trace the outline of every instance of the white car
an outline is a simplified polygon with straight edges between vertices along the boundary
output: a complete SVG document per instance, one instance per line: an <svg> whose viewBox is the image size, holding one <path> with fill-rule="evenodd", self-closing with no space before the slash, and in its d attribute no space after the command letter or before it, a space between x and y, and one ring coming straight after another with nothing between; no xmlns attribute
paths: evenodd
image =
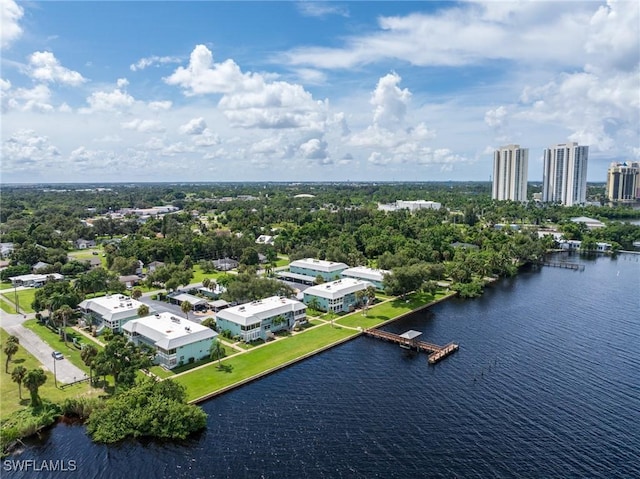
<svg viewBox="0 0 640 479"><path fill-rule="evenodd" d="M52 352L52 357L53 357L57 360L65 359L62 353L57 351L53 351L55 352Z"/></svg>

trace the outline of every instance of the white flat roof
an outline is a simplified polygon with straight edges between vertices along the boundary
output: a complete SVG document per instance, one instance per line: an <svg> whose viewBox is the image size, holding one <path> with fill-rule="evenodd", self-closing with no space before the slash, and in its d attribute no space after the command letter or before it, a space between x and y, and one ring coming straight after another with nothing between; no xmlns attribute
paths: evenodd
<svg viewBox="0 0 640 479"><path fill-rule="evenodd" d="M152 341L154 345L165 350L175 349L198 341L215 338L218 334L211 329L183 318L177 317L167 312L163 312L158 314L132 320L126 323L123 327L124 330L131 333L136 333Z"/></svg>
<svg viewBox="0 0 640 479"><path fill-rule="evenodd" d="M343 271L342 275L366 280L382 282L384 275L392 273L389 270L375 269L362 266L357 267L349 268Z"/></svg>
<svg viewBox="0 0 640 479"><path fill-rule="evenodd" d="M117 294L83 300L79 305L80 308L92 311L100 315L103 319L112 321L131 317L137 315L138 308L144 304L144 303L123 295ZM155 311L149 305L150 312Z"/></svg>
<svg viewBox="0 0 640 479"><path fill-rule="evenodd" d="M203 304L207 303L207 300L187 293L181 293L177 295L170 296L170 298L181 303L187 301L193 306L195 306L199 304Z"/></svg>
<svg viewBox="0 0 640 479"><path fill-rule="evenodd" d="M222 310L216 313L216 318L227 320L245 326L258 323L265 319L289 312L298 312L306 310L307 306L299 301L277 296L273 296L264 299L236 306Z"/></svg>
<svg viewBox="0 0 640 479"><path fill-rule="evenodd" d="M305 295L311 295L329 299L336 299L351 293L365 289L369 286L373 286L370 282L352 278L344 278L342 279L318 285L307 288L304 292Z"/></svg>
<svg viewBox="0 0 640 479"><path fill-rule="evenodd" d="M340 262L335 262L310 258L306 258L291 262L289 266L294 267L304 268L328 273L339 271L348 268L348 265Z"/></svg>
<svg viewBox="0 0 640 479"><path fill-rule="evenodd" d="M20 281L24 282L35 281L46 281L49 277L56 280L60 280L64 278L64 276L58 273L50 273L48 274L30 274L15 276L8 278L12 281Z"/></svg>

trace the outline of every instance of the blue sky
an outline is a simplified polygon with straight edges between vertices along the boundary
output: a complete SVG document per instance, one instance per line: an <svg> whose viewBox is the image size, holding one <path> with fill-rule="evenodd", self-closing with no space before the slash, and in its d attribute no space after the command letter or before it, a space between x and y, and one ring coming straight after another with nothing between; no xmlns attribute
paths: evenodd
<svg viewBox="0 0 640 479"><path fill-rule="evenodd" d="M492 149L513 142L529 149L529 181L541 180L543 148L571 140L590 146L589 181L604 181L609 162L640 159L640 6L636 1L466 2L18 2L2 0L0 81L2 109L2 182L198 181L391 181L489 180L492 169Z"/></svg>

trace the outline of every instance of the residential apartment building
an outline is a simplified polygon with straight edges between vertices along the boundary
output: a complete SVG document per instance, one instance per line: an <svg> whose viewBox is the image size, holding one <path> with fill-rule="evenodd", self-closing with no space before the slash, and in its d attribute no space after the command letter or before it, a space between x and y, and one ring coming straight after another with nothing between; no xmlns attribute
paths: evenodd
<svg viewBox="0 0 640 479"><path fill-rule="evenodd" d="M528 149L519 147L519 145L511 144L512 145L502 146L494 152L493 175L492 198L496 200L507 200L523 202L527 200L528 162Z"/></svg>
<svg viewBox="0 0 640 479"><path fill-rule="evenodd" d="M84 319L87 324L94 324L98 326L98 334L104 328L110 329L115 333L121 332L123 325L129 321L138 318L138 310L143 303L123 295L117 294L83 300L79 305L84 314ZM154 314L153 308L149 307L149 312Z"/></svg>
<svg viewBox="0 0 640 479"><path fill-rule="evenodd" d="M571 143L559 144L544 150L543 165L543 190L542 201L558 203L568 206L586 203L587 166L588 158L588 146L579 146L576 142Z"/></svg>
<svg viewBox="0 0 640 479"><path fill-rule="evenodd" d="M607 198L611 201L632 202L640 198L640 162L622 163L615 162L610 165L607 173L606 194Z"/></svg>
<svg viewBox="0 0 640 479"><path fill-rule="evenodd" d="M153 362L168 369L208 357L211 345L218 334L209 328L188 320L174 316L167 312L156 314L128 321L122 327L125 337L136 345L145 344L157 351Z"/></svg>
<svg viewBox="0 0 640 479"><path fill-rule="evenodd" d="M323 311L342 312L349 312L354 310L358 303L356 296L356 292L361 291L372 285L370 282L352 278L344 278L331 282L322 284L308 288L303 292L303 300L306 305L310 305L312 302L316 302L316 307Z"/></svg>
<svg viewBox="0 0 640 479"><path fill-rule="evenodd" d="M219 331L229 330L233 337L239 336L243 341L248 342L260 339L266 340L272 333L293 327L295 323L301 324L306 322L306 305L299 301L283 297L274 296L221 310L216 313L216 324Z"/></svg>
<svg viewBox="0 0 640 479"><path fill-rule="evenodd" d="M387 270L369 268L362 266L352 268L348 268L342 272L342 278L350 278L362 280L370 282L377 290L384 290L383 280L385 275L391 274L391 272Z"/></svg>
<svg viewBox="0 0 640 479"><path fill-rule="evenodd" d="M318 276L321 276L326 282L340 278L342 272L350 266L343 263L322 260L311 258L306 258L291 262L289 266L290 272L298 275L302 275L314 279Z"/></svg>

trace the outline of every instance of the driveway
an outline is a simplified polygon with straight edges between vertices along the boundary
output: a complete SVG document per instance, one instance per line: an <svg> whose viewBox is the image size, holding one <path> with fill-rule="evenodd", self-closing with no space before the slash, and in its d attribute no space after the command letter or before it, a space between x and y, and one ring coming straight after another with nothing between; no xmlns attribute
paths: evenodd
<svg viewBox="0 0 640 479"><path fill-rule="evenodd" d="M19 344L40 361L44 368L53 373L55 367L55 372L58 382L69 383L85 377L85 372L68 361L68 359L56 360L52 357L53 349L43 341L32 331L24 327L22 323L28 319L21 315L9 314L0 310L0 325L9 335L14 335L19 338Z"/></svg>

